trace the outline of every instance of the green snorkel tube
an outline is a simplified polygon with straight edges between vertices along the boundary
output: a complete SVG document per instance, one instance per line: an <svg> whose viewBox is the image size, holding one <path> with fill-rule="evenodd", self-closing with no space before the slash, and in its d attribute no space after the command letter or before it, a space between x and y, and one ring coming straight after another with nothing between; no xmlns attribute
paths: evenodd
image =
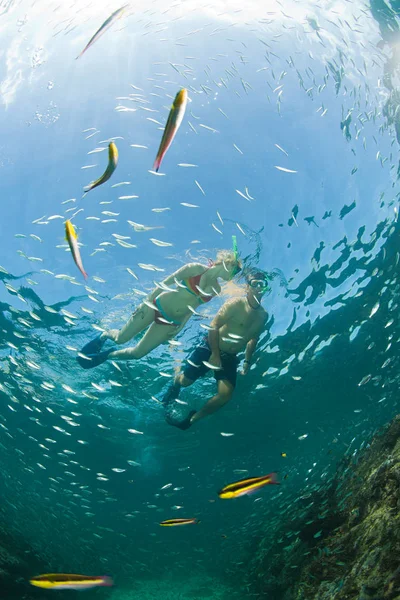
<svg viewBox="0 0 400 600"><path fill-rule="evenodd" d="M237 239L235 235L232 235L232 248L236 261L238 260L238 252L237 243Z"/></svg>
<svg viewBox="0 0 400 600"><path fill-rule="evenodd" d="M231 273L230 278L231 279L241 271L242 269L240 262L236 236L232 234L232 249L236 263L236 264L232 269ZM274 277L268 273L262 270L264 276L263 280L265 284L262 289L262 294L268 293L267 294L271 293L272 289L268 283L274 279Z"/></svg>
<svg viewBox="0 0 400 600"><path fill-rule="evenodd" d="M239 256L237 244L237 240L235 235L232 235L232 249L236 263L231 272L230 279L231 279L241 271L241 267L239 264Z"/></svg>

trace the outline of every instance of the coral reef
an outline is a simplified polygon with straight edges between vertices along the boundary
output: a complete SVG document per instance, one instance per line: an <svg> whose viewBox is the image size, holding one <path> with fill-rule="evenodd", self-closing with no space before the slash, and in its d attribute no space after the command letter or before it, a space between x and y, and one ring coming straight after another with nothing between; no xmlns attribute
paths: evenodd
<svg viewBox="0 0 400 600"><path fill-rule="evenodd" d="M278 600L400 600L400 416L397 417L375 437L370 445L365 445L361 451L344 457L338 468L333 481L321 488L303 496L266 530L262 539L252 551L246 576L248 589L254 597Z"/></svg>
<svg viewBox="0 0 400 600"><path fill-rule="evenodd" d="M33 552L19 536L12 535L0 527L0 586L1 592L0 597L9 600L32 600L39 598L41 592L33 588L29 585L29 579L40 564L40 562Z"/></svg>

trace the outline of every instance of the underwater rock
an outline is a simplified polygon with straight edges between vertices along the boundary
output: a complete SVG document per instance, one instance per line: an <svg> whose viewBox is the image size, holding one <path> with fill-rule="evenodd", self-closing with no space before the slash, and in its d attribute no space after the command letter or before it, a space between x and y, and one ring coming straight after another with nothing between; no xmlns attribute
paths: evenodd
<svg viewBox="0 0 400 600"><path fill-rule="evenodd" d="M280 519L275 521L275 531L269 530L253 550L248 563L247 582L254 598L267 598L271 600L400 600L400 414L368 443L361 452L345 456L340 463L332 481L324 488L303 496Z"/></svg>
<svg viewBox="0 0 400 600"><path fill-rule="evenodd" d="M43 562L38 556L26 543L20 536L11 534L5 530L4 524L0 524L0 586L1 592L0 597L9 600L39 600L41 596L40 590L32 588L29 583L29 579L33 574L38 572Z"/></svg>

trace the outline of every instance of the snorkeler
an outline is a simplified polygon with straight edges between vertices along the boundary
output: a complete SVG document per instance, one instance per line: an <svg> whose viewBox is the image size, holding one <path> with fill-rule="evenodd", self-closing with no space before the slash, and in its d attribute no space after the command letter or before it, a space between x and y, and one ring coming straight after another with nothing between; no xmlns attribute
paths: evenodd
<svg viewBox="0 0 400 600"><path fill-rule="evenodd" d="M241 269L236 246L235 238L233 250L221 250L217 255L216 260L207 267L200 263L191 263L182 267L168 277L151 292L147 299L139 305L123 328L106 331L85 345L77 357L77 361L83 368L88 369L95 367L103 363L109 358L116 360L132 360L142 358L160 345L175 337L182 329L199 305L207 302L220 293L221 289L218 279L231 280ZM118 344L124 344L147 328L149 328L136 346L122 349L111 348L101 352L103 345L108 338Z"/></svg>
<svg viewBox="0 0 400 600"><path fill-rule="evenodd" d="M245 349L245 354L242 375L247 375L251 364L251 358L257 345L258 339L265 327L267 319L267 313L261 305L261 300L264 294L270 290L268 283L268 276L262 271L252 270L246 274L246 296L225 302L211 323L211 328L206 336L190 355L182 372L178 374L162 399L166 413L166 420L169 424L184 430L189 428L195 422L215 412L221 408L231 399L236 385L237 369L239 361L237 355ZM214 376L217 382L217 394L207 401L199 411L192 410L185 419L181 420L174 417L172 405L179 394L181 387L187 387L191 385L199 378L205 375L210 369L214 369Z"/></svg>

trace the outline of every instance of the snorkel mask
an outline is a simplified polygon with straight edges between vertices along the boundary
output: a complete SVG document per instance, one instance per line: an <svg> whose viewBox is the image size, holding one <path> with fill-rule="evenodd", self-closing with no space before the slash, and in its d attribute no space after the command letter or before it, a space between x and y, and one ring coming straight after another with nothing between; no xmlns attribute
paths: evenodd
<svg viewBox="0 0 400 600"><path fill-rule="evenodd" d="M253 277L250 273L250 276L246 277L248 286L262 295L265 295L266 293L270 294L272 290L271 286L269 285L269 281L273 280L273 275L271 275L262 270L253 271Z"/></svg>
<svg viewBox="0 0 400 600"><path fill-rule="evenodd" d="M258 290L263 296L266 292L270 292L271 290L270 286L268 284L266 279L251 279L249 282L249 286L254 289Z"/></svg>

